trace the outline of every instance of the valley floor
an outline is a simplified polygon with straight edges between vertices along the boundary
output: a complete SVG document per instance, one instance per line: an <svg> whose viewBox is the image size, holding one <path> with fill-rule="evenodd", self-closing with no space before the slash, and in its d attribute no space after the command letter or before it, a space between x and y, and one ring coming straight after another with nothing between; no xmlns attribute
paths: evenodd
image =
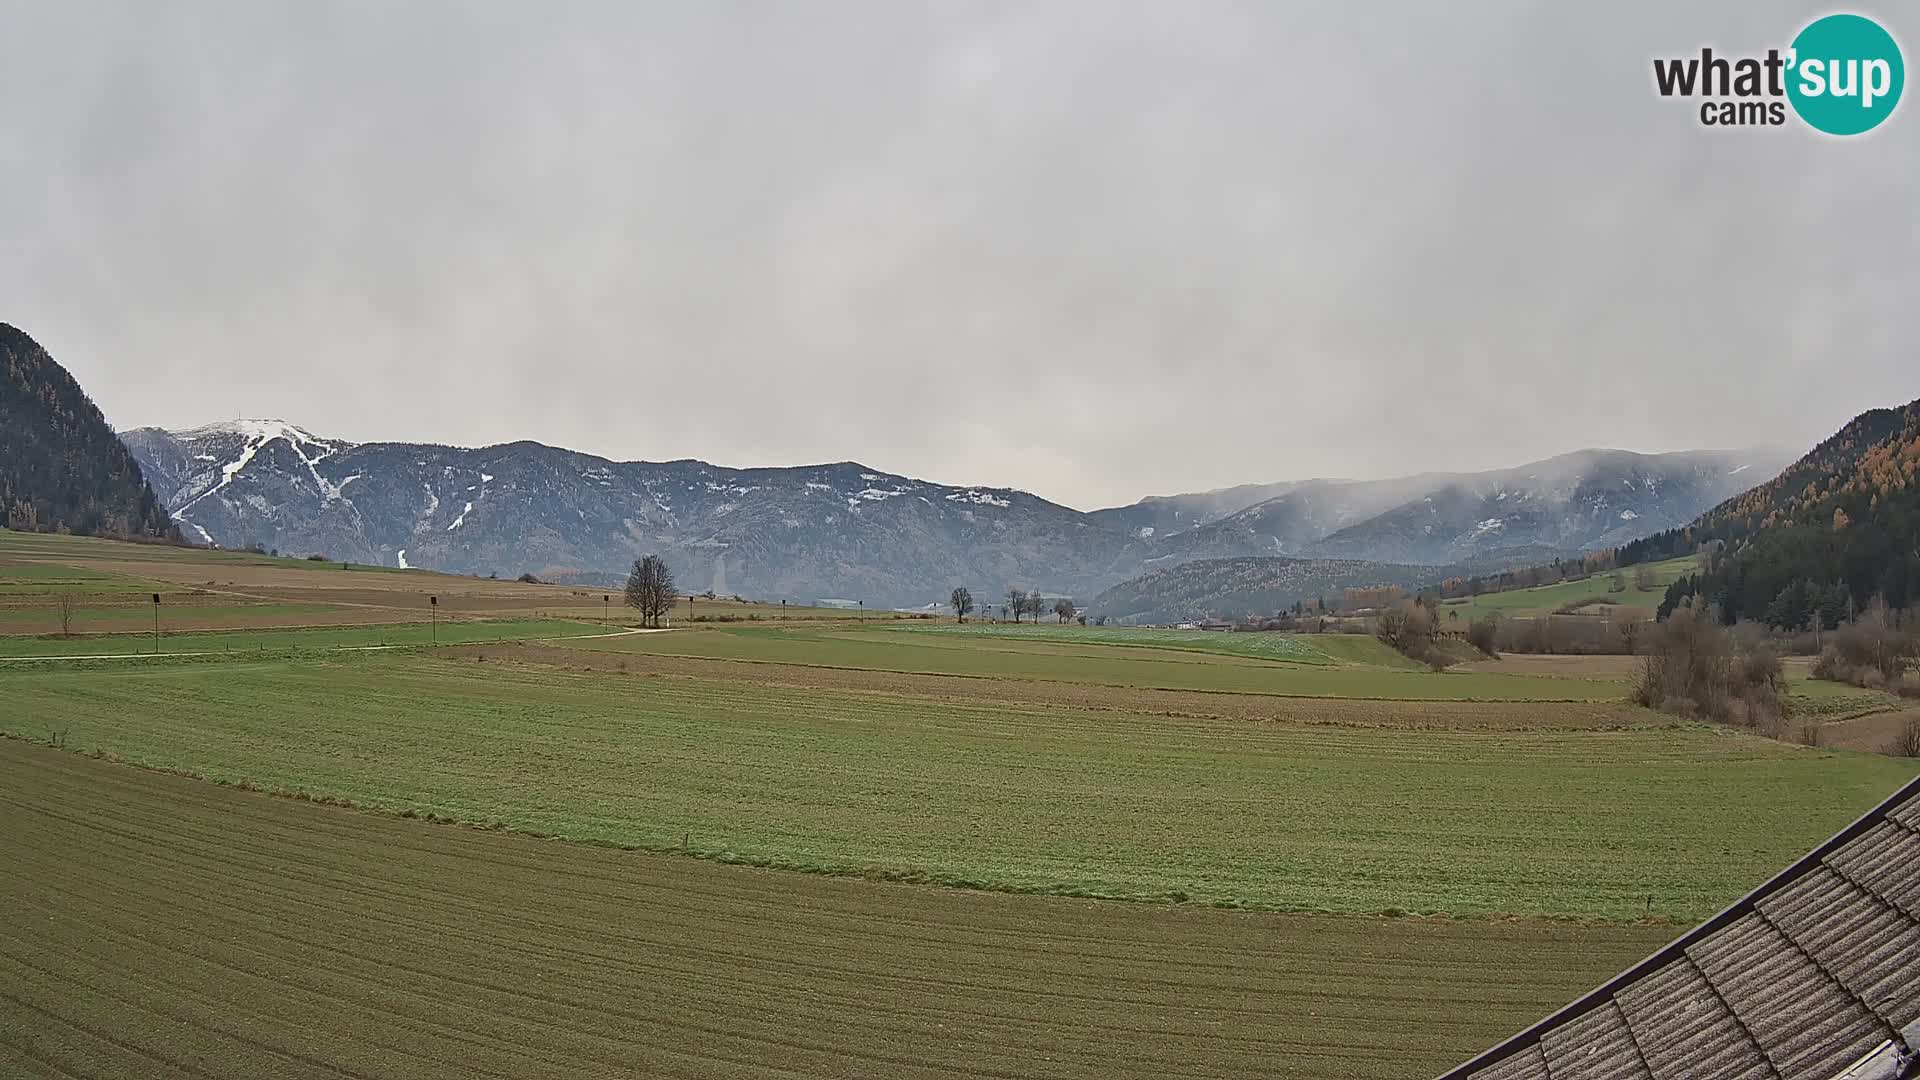
<svg viewBox="0 0 1920 1080"><path fill-rule="evenodd" d="M625 634L597 595L550 587L0 533L0 967L0 1076L369 1076L1413 1076L1435 1073L1534 1020L1760 882L1910 777L1912 763L1846 749L1877 734L1891 700L1793 675L1795 705L1830 720L1833 743L1809 747L1675 720L1626 705L1623 667L1582 658L1512 659L1445 674L1416 669L1369 638L1151 632L876 619L720 605L666 633ZM68 595L113 626L155 592L203 617L201 630L167 629L158 659L146 634L32 632ZM447 598L448 621L423 625L412 614L425 595Z"/></svg>

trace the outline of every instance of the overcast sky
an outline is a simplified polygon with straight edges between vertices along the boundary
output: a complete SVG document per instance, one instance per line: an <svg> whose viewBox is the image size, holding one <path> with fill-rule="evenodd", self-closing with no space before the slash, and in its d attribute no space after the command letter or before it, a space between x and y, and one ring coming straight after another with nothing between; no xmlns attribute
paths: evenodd
<svg viewBox="0 0 1920 1080"><path fill-rule="evenodd" d="M123 428L274 415L338 438L481 444L527 438L610 456L768 466L849 459L931 480L1018 486L1081 508L1241 482L1501 466L1594 444L1644 450L1815 442L1862 409L1920 397L1920 104L1910 101L1870 136L1830 140L1801 126L1716 130L1652 90L1651 57L1781 47L1824 6L1755 3L1469 4L738 2L0 2L0 316L38 338ZM1851 7L1880 18L1915 56L1920 16L1909 4Z"/></svg>

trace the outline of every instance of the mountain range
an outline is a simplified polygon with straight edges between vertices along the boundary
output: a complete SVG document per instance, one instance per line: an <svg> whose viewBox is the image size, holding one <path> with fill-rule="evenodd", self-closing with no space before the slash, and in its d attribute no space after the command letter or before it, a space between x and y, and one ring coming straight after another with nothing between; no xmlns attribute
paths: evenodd
<svg viewBox="0 0 1920 1080"><path fill-rule="evenodd" d="M1202 559L1276 555L1413 565L1504 564L1607 546L1676 525L1775 471L1783 458L1766 452L1642 455L1619 451L1584 451L1496 472L1424 475L1377 481L1312 480L1152 498L1124 507L1082 512L1016 489L942 485L852 463L738 470L697 461L619 462L527 441L473 449L400 442L349 443L276 420L241 420L185 430L135 429L121 436L190 541L459 572L601 582L616 580L639 553L658 552L674 567L681 587L773 599L860 599L875 607L937 604L955 584L991 598L1012 584L1085 599L1136 576Z"/></svg>

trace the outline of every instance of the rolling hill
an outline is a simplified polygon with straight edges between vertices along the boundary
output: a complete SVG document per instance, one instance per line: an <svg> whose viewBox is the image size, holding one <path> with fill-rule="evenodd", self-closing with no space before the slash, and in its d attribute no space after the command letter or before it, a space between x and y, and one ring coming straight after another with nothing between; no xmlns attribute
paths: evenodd
<svg viewBox="0 0 1920 1080"><path fill-rule="evenodd" d="M1321 596L1336 597L1344 588L1395 585L1413 590L1462 573L1461 567L1393 564L1356 560L1327 560L1278 557L1247 557L1193 561L1155 570L1104 591L1088 605L1088 615L1135 623L1159 623L1273 614L1299 601Z"/></svg>

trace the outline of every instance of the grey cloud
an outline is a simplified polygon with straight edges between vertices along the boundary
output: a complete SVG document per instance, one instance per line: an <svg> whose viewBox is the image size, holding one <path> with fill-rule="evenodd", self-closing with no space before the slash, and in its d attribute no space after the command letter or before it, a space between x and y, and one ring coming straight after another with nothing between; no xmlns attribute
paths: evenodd
<svg viewBox="0 0 1920 1080"><path fill-rule="evenodd" d="M237 415L281 415L330 436L482 443L526 437L623 458L697 457L734 465L852 459L940 481L1013 484L1080 507L1236 482L1501 465L1591 444L1644 449L1812 442L1862 408L1913 398L1920 227L1910 208L1920 149L1913 102L1868 138L1829 141L1799 128L1712 131L1652 91L1649 59L1715 47L1762 51L1823 10L1791 5L1286 5L1262 3L54 3L0 2L0 310L73 368L116 424L186 425ZM1910 9L1862 7L1918 41Z"/></svg>

